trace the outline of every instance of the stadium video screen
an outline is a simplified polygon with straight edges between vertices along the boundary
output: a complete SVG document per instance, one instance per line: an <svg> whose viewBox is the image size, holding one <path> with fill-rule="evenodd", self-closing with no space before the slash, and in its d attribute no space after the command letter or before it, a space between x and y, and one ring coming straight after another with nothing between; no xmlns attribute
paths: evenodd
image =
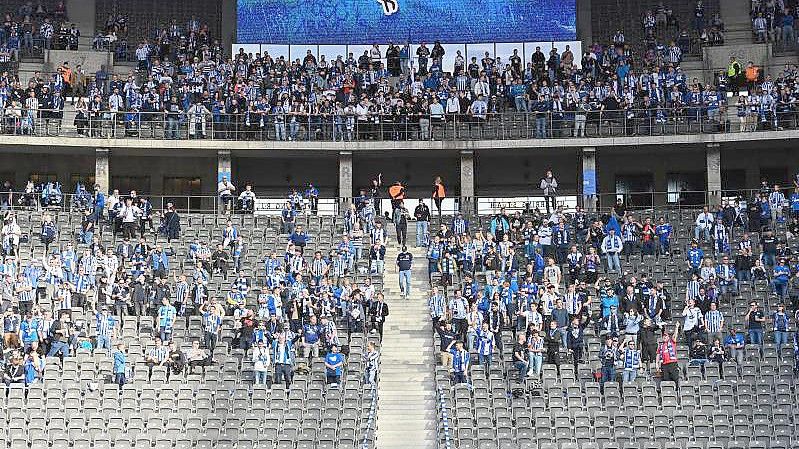
<svg viewBox="0 0 799 449"><path fill-rule="evenodd" d="M329 45L419 42L466 43L557 41L576 41L576 20L575 0L238 0L238 44L312 44Z"/></svg>

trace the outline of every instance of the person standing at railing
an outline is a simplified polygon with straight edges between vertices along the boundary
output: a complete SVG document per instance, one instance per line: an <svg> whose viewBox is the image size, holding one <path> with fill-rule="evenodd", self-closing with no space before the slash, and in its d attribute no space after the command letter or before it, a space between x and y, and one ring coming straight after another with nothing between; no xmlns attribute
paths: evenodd
<svg viewBox="0 0 799 449"><path fill-rule="evenodd" d="M22 134L34 134L37 124L39 109L39 101L34 90L29 91L29 96L25 101L25 106L26 110L25 117L22 124Z"/></svg>
<svg viewBox="0 0 799 449"><path fill-rule="evenodd" d="M540 181L539 186L545 199L546 213L549 214L557 207L556 202L556 198L558 186L558 183L551 170L548 170L545 175Z"/></svg>
<svg viewBox="0 0 799 449"><path fill-rule="evenodd" d="M203 104L198 101L193 104L189 109L187 113L189 117L189 138L196 138L198 133L200 134L199 138L206 138L206 134L207 118L211 113Z"/></svg>
<svg viewBox="0 0 799 449"><path fill-rule="evenodd" d="M472 123L478 127L478 130L481 130L484 123L486 119L488 107L483 94L481 94L477 96L477 99L470 105L468 113L471 115Z"/></svg>
<svg viewBox="0 0 799 449"><path fill-rule="evenodd" d="M785 195L781 191L779 185L775 184L772 191L769 196L769 203L772 223L776 224L776 223L784 221L783 212L783 208L786 201Z"/></svg>
<svg viewBox="0 0 799 449"><path fill-rule="evenodd" d="M582 96L579 101L576 105L574 115L575 119L574 130L574 137L585 137L585 128L588 114L591 110L591 106L588 102L588 96Z"/></svg>

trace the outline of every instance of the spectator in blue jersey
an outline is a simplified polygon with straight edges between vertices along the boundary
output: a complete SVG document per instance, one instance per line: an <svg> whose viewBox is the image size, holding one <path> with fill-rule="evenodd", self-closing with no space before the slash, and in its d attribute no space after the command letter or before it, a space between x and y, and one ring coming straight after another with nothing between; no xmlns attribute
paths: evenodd
<svg viewBox="0 0 799 449"><path fill-rule="evenodd" d="M340 353L338 345L334 344L330 347L330 351L326 354L324 364L325 363L327 383L332 387L338 387L341 383L341 377L344 369L345 359L344 354Z"/></svg>
<svg viewBox="0 0 799 449"><path fill-rule="evenodd" d="M310 239L310 237L304 229L302 225L296 225L293 232L289 235L289 241L297 248L299 248L301 255L304 251L304 248L307 244Z"/></svg>
<svg viewBox="0 0 799 449"><path fill-rule="evenodd" d="M112 340L116 339L117 333L117 327L116 320L110 313L107 307L103 307L95 316L96 322L96 349L104 349L112 350Z"/></svg>
<svg viewBox="0 0 799 449"><path fill-rule="evenodd" d="M641 367L641 352L636 347L636 342L633 340L629 340L620 355L622 363L622 383L633 383L637 377L638 371Z"/></svg>
<svg viewBox="0 0 799 449"><path fill-rule="evenodd" d="M715 270L719 288L719 293L722 295L738 295L738 280L735 266L730 260L729 256L724 255L721 260L721 263L717 265Z"/></svg>
<svg viewBox="0 0 799 449"><path fill-rule="evenodd" d="M162 300L157 313L157 319L160 339L165 342L171 341L175 321L177 314L175 307L169 303L168 299L165 296Z"/></svg>
<svg viewBox="0 0 799 449"><path fill-rule="evenodd" d="M687 252L686 257L688 268L688 272L691 274L695 274L699 275L701 265L704 259L704 254L703 249L699 248L697 240L693 240L690 245L690 247Z"/></svg>
<svg viewBox="0 0 799 449"><path fill-rule="evenodd" d="M318 325L316 316L313 315L309 317L309 322L302 327L302 338L303 354L304 358L319 357L319 349L322 330L320 326Z"/></svg>
<svg viewBox="0 0 799 449"><path fill-rule="evenodd" d="M785 346L789 345L790 327L790 316L786 311L783 303L777 304L777 310L772 314L771 319L773 325L774 339L778 356L782 358L781 350Z"/></svg>
<svg viewBox="0 0 799 449"><path fill-rule="evenodd" d="M470 368L471 357L469 351L465 350L462 341L458 340L455 344L455 346L452 350L452 359L451 370L453 377L453 382L457 384L468 383Z"/></svg>
<svg viewBox="0 0 799 449"><path fill-rule="evenodd" d="M126 375L127 367L127 355L125 345L122 343L117 344L116 349L112 354L113 365L112 369L114 376L114 383L118 384L120 389L127 383Z"/></svg>
<svg viewBox="0 0 799 449"><path fill-rule="evenodd" d="M616 233L616 229L610 227L608 235L603 238L601 245L602 252L606 255L607 267L608 272L613 273L618 273L621 269L619 255L623 248L623 243L621 238Z"/></svg>
<svg viewBox="0 0 799 449"><path fill-rule="evenodd" d="M773 269L771 285L773 292L782 299L786 299L788 288L788 283L791 273L789 268L785 259L780 259L779 263Z"/></svg>
<svg viewBox="0 0 799 449"><path fill-rule="evenodd" d="M666 221L665 217L660 217L658 224L655 230L655 233L658 239L659 249L659 254L666 255L670 255L671 245L671 235L673 231L672 225Z"/></svg>
<svg viewBox="0 0 799 449"><path fill-rule="evenodd" d="M490 373L496 344L495 334L490 329L488 321L483 323L477 334L477 350L479 362L484 368L486 378L488 378Z"/></svg>
<svg viewBox="0 0 799 449"><path fill-rule="evenodd" d="M293 380L295 357L292 340L286 338L286 332L280 332L277 337L272 343L272 359L275 366L275 370L274 383L280 383L285 381L286 389L289 389Z"/></svg>
<svg viewBox="0 0 799 449"><path fill-rule="evenodd" d="M795 188L789 199L789 201L791 216L794 220L799 220L799 188Z"/></svg>
<svg viewBox="0 0 799 449"><path fill-rule="evenodd" d="M281 211L282 233L287 234L292 234L294 230L296 217L296 211L289 202L286 202L284 206Z"/></svg>
<svg viewBox="0 0 799 449"><path fill-rule="evenodd" d="M728 335L724 338L724 346L729 351L730 359L735 361L739 365L743 364L745 352L745 336L741 333L737 333L734 327L730 326Z"/></svg>

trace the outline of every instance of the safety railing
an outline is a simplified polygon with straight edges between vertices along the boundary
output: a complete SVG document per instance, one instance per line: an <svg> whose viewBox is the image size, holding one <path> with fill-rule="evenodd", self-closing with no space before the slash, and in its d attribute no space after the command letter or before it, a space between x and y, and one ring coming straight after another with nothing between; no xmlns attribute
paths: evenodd
<svg viewBox="0 0 799 449"><path fill-rule="evenodd" d="M0 133L14 135L177 140L194 139L251 141L453 141L476 140L560 139L594 137L655 136L748 132L799 128L799 111L793 109L762 113L749 113L731 120L725 109L692 108L666 109L593 110L586 112L524 112L525 105L519 104L520 112L495 112L484 114L394 114L360 113L349 109L339 113L297 113L252 112L236 114L215 113L205 108L194 107L187 112L80 110L69 123L64 121L65 111L39 109L7 108L0 113Z"/></svg>
<svg viewBox="0 0 799 449"><path fill-rule="evenodd" d="M438 409L441 421L440 425L438 427L438 447L441 449L451 449L453 446L453 441L450 423L449 412L447 407L443 389L439 386L437 387L438 405Z"/></svg>
<svg viewBox="0 0 799 449"><path fill-rule="evenodd" d="M577 206L603 213L610 212L620 201L627 211L653 212L681 210L694 210L721 203L737 206L742 202L770 193L760 189L728 189L715 192L683 189L679 191L639 191L611 192L582 197L579 192L561 191L555 198L555 208L560 207L569 213ZM156 213L165 210L169 204L178 212L189 214L212 214L225 213L279 216L281 207L289 200L275 196L260 197L251 205L246 205L233 198L225 205L217 195L174 195L164 194L152 195L138 191L137 196L147 198ZM82 211L93 206L94 202L92 194L59 193L42 194L38 191L33 193L19 192L0 192L0 210ZM487 216L499 213L503 208L507 214L518 212L546 212L544 197L539 195L538 189L531 189L531 196L517 196L510 194L492 197L484 196L471 198L443 215L450 215L458 212L468 216L479 215ZM320 203L330 204L331 210L314 212L304 200L297 211L300 216L320 215L338 217L343 212L335 198L319 198ZM779 183L786 198L790 196L793 188L791 182ZM259 209L259 202L268 203L266 209ZM416 204L416 199L406 200L406 205ZM121 192L121 197L128 197L130 192ZM586 203L590 200L596 201L593 206Z"/></svg>
<svg viewBox="0 0 799 449"><path fill-rule="evenodd" d="M363 431L363 437L361 443L361 449L369 449L373 447L372 442L374 442L374 437L376 422L377 405L378 397L376 385L370 385L369 398L370 402L366 421L364 426L362 427Z"/></svg>

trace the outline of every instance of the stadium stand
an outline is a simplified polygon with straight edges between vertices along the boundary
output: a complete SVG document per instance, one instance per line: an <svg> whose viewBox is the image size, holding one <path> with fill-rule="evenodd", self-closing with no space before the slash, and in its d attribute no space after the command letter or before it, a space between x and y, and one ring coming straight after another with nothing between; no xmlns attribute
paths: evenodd
<svg viewBox="0 0 799 449"><path fill-rule="evenodd" d="M302 58L257 51L229 47L231 1L96 1L73 29L70 20L78 2L7 0L0 7L0 119L2 179L30 180L23 190L6 181L0 188L0 308L4 335L0 343L0 449L76 448L463 449L786 449L799 447L796 377L799 373L799 176L784 182L796 167L791 144L799 127L799 87L794 28L796 1L590 1L590 35L578 34L583 47L460 56L444 66L443 49L379 45L344 55L314 44ZM324 175L328 210L321 212L319 191L310 184L279 199L228 185L248 182L239 172L253 173L272 190ZM542 197L520 199L507 185L523 185L528 196L531 168L578 158L577 174L563 173L563 188L547 176L531 189ZM430 193L425 170L449 170L458 154L461 178L447 195L439 177ZM383 191L382 175L353 198L363 173L375 166L390 166L399 181ZM167 184L187 182L205 195L169 195ZM640 171L650 175L640 191L626 182ZM78 185L75 194L64 194L60 182ZM76 54L66 61L52 59L64 49ZM631 199L647 196L644 208Z"/></svg>
<svg viewBox="0 0 799 449"><path fill-rule="evenodd" d="M494 244L476 236L477 253L469 253L470 238L455 236L435 240L427 250L428 258L447 252L457 254L458 265L486 266L488 286L481 275L449 282L443 258L433 277L435 285L449 285L449 300L434 294L429 303L434 322L451 318L456 328L441 329L436 335L436 350L455 339L476 342L464 350L470 357L468 384L452 380L453 368L458 371L458 362L437 368L436 379L442 398L440 408L441 444L447 447L650 448L793 447L795 439L794 391L796 340L782 340L794 320L796 277L789 280L783 267L794 262L796 222L770 221L770 214L755 208L756 223L746 221L746 212L727 207L704 216L702 210L625 211L619 207L601 223L579 211L564 222L560 211L523 217L498 215L469 223L469 234L481 234L490 229L511 234L512 247L504 254L502 242L488 252L478 250ZM599 254L607 242L601 235L618 224L626 256L622 256L621 273L610 272L586 254ZM679 374L675 382L661 379L666 370L651 357L664 348L659 329L671 334L677 324L683 325L673 355ZM464 318L457 311L460 291L479 311ZM761 326L750 319L750 302L768 319ZM544 269L540 255L556 258L561 250L567 257ZM709 238L694 244L708 218ZM751 329L765 329L766 338L758 345ZM560 292L549 305L551 291L541 294L552 282ZM507 259L510 270L500 270L497 254ZM535 370L534 355L543 353L543 367ZM751 269L752 261L763 260L770 268ZM485 307L491 294L502 311ZM729 335L730 330L740 338L740 348ZM580 257L570 257L573 244ZM572 318L578 327L572 339ZM711 351L715 338L721 347ZM638 373L628 380L626 372ZM636 342L626 351L627 341ZM693 348L694 338L702 344ZM513 310L526 313L515 317Z"/></svg>
<svg viewBox="0 0 799 449"><path fill-rule="evenodd" d="M362 447L373 446L377 361L366 357L380 341L374 333L364 333L364 314L356 324L346 308L339 314L329 298L327 308L312 309L300 273L324 282L309 257L307 267L268 259L270 254L294 251L278 221L247 215L222 216L190 215L181 217L181 234L167 243L165 236L148 230L136 249L109 228L88 241L101 261L96 285L84 290L78 266L91 266L90 245L75 242L75 230L86 226L86 215L78 210L52 210L55 234L49 246L59 270L46 272L64 279L74 295L53 288L49 275L35 276L45 258L46 225L42 225L42 211L17 210L5 216L4 240L5 244L4 285L9 296L4 296L4 410L0 438L6 447L230 447ZM258 340L270 348L284 328L290 340L294 339L297 349L293 380L285 384L269 375L269 386L253 382ZM363 258L355 261L343 294L351 307L369 311L381 285L379 273L369 274ZM342 229L332 220L308 215L296 217L297 233L303 224L310 237L303 245L307 255L337 247L336 239ZM217 267L216 257L205 258L202 248L214 241L227 244L231 236L227 222L236 230L231 255L240 254L239 268L229 278L202 265ZM71 317L70 336L64 339L73 357L48 356L16 352L28 347L53 348L59 339L45 328L66 309ZM333 344L345 349L348 360L338 383L329 383L324 356ZM215 348L207 348L208 316L191 311L205 295L205 307L218 306L221 326ZM303 358L304 330L320 337L323 357ZM178 300L167 325L172 347L159 353L153 337L164 336L165 314L173 299ZM127 381L115 384L117 343L126 355ZM269 317L281 313L279 289L273 296L268 286L285 285L286 312L273 328ZM25 276L33 279L33 305L23 305L24 293L14 294L14 288L26 285ZM179 281L180 274L208 280L204 289L188 288ZM308 327L307 316L314 314L336 320L324 328ZM168 285L163 308L159 307L160 275ZM107 319L99 310L123 310L121 315L109 315L111 331L102 325ZM22 362L24 378L16 378L16 358ZM119 263L117 279L103 271ZM113 346L97 347L112 332ZM132 274L129 293L124 282ZM314 281L308 287L317 299ZM298 277L292 286L285 276ZM19 308L32 308L27 317ZM167 267L157 268L163 256ZM280 363L276 351L271 364ZM337 278L331 264L330 279ZM174 249L161 254L162 246ZM200 349L191 342L205 342ZM21 238L15 249L14 235ZM20 281L13 280L18 269Z"/></svg>

